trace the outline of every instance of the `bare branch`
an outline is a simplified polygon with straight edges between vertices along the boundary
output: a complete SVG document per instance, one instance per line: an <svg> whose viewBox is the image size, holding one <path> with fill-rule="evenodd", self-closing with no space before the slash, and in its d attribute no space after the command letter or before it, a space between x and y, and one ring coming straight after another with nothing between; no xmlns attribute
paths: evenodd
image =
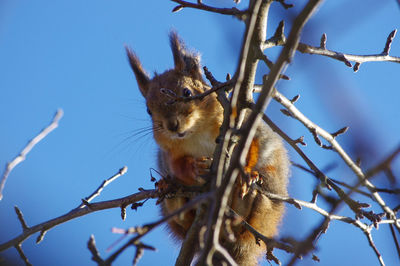
<svg viewBox="0 0 400 266"><path fill-rule="evenodd" d="M382 53L384 55L389 55L390 49L391 49L391 45L396 34L397 30L398 29L396 29L392 31L387 38L387 39L384 49Z"/></svg>
<svg viewBox="0 0 400 266"><path fill-rule="evenodd" d="M88 240L87 246L90 251L92 255L92 260L98 263L98 265L104 265L105 263L103 259L101 257L96 246L94 235L91 235L89 241Z"/></svg>
<svg viewBox="0 0 400 266"><path fill-rule="evenodd" d="M289 4L285 3L285 0L273 0L277 2L278 2L286 9L292 8L294 5L293 4Z"/></svg>
<svg viewBox="0 0 400 266"><path fill-rule="evenodd" d="M149 198L157 198L160 193L156 190L144 190L144 191L133 194L122 198L106 201L99 202L90 204L90 207L76 208L65 214L58 217L39 224L34 226L30 227L22 233L16 237L6 242L0 243L0 252L11 247L22 243L29 237L35 233L42 231L46 231L58 225L79 217L90 213L112 208L118 208L123 205L127 205Z"/></svg>
<svg viewBox="0 0 400 266"><path fill-rule="evenodd" d="M180 4L171 11L173 12L177 12L184 8L192 8L206 11L225 15L230 15L235 17L240 20L245 20L247 14L247 10L243 11L240 10L234 7L230 8L218 8L206 5L200 2L197 3L197 4L186 1L180 0L172 0L170 1Z"/></svg>
<svg viewBox="0 0 400 266"><path fill-rule="evenodd" d="M199 230L202 224L205 213L205 206L199 206L196 211L196 215L194 220L190 228L187 233L179 254L175 264L177 266L183 266L190 265L198 248L199 244Z"/></svg>
<svg viewBox="0 0 400 266"><path fill-rule="evenodd" d="M400 260L400 245L396 235L396 233L394 229L394 227L391 223L389 226L390 226L390 229L394 242L397 252L399 258Z"/></svg>
<svg viewBox="0 0 400 266"><path fill-rule="evenodd" d="M332 149L338 153L343 160L353 171L359 179L362 185L364 185L371 193L372 197L390 217L390 218L395 220L396 216L394 212L388 207L384 201L380 196L377 191L375 186L368 180L366 176L361 169L349 156L343 149L333 136L329 133L320 127L315 124L310 120L303 114L285 97L281 94L275 90L274 100L276 100L288 109L292 115L292 117L299 121L314 134L314 138L318 139L318 135L322 137L327 140L330 144ZM400 223L395 223L395 226L400 230Z"/></svg>
<svg viewBox="0 0 400 266"><path fill-rule="evenodd" d="M32 266L32 265L29 261L25 254L24 253L22 249L21 244L17 244L19 245L15 245L15 247L19 254L21 258L25 263L28 266Z"/></svg>
<svg viewBox="0 0 400 266"><path fill-rule="evenodd" d="M379 261L382 266L385 266L385 264L381 255L376 246L374 242L370 231L364 231L364 233L366 236L368 240L369 244L374 251L376 255L377 256Z"/></svg>
<svg viewBox="0 0 400 266"><path fill-rule="evenodd" d="M105 265L110 265L125 249L134 244L145 235L160 225L170 220L178 215L183 212L193 208L204 201L210 198L214 193L208 192L209 193L204 193L198 196L190 201L180 208L158 220L158 221L145 225L141 227L137 227L133 230L137 235L133 237L126 243L112 254L105 260Z"/></svg>
<svg viewBox="0 0 400 266"><path fill-rule="evenodd" d="M25 160L26 156L33 148L33 147L49 134L53 130L58 127L58 123L60 119L61 119L63 115L63 112L60 108L56 113L53 119L49 125L45 128L35 137L30 141L28 143L23 149L17 157L13 159L10 163L8 163L2 176L2 178L0 184L0 201L3 197L3 191L5 184L6 181L11 171L20 163Z"/></svg>
<svg viewBox="0 0 400 266"><path fill-rule="evenodd" d="M378 54L362 55L347 54L326 49L326 35L323 43L321 39L321 46L317 47L309 45L303 43L299 43L298 51L305 53L326 56L343 62L349 67L353 67L354 72L358 71L359 67L361 63L369 62L373 62L384 61L391 62L400 63L400 57L389 56L390 47L393 40L395 36L397 30L393 30L389 35L382 53ZM352 61L356 63L354 66L349 62Z"/></svg>
<svg viewBox="0 0 400 266"><path fill-rule="evenodd" d="M29 229L29 228L26 223L23 217L23 215L19 208L16 206L14 206L15 211L22 226L24 232L25 231Z"/></svg>
<svg viewBox="0 0 400 266"><path fill-rule="evenodd" d="M268 104L272 94L274 86L278 79L280 74L284 68L291 60L298 44L301 31L306 22L322 1L315 0L311 0L300 13L295 20L286 44L273 68L271 70L266 80L263 85L263 89L255 105L251 114L248 118L242 132L241 138L232 157L223 185L218 189L216 199L210 212L208 227L205 246L199 259L199 264L203 264L210 263L209 257L214 252L212 247L218 244L219 231L222 223L222 218L224 214L230 192L239 171L236 167L238 166L248 152L250 144L254 135L257 123ZM234 114L237 107L236 103L238 96L238 92L241 87L241 79L244 75L245 67L245 61L250 59L246 59L249 52L250 42L253 38L250 30L252 26L251 19L248 25L249 32L247 32L245 41L243 47L244 55L242 54L238 70L238 79L233 92L232 99L232 108ZM253 45L260 47L264 39L254 39ZM253 88L254 80L251 83L246 89L251 92ZM261 10L266 9L270 6L265 3ZM265 31L265 25L256 29ZM257 15L258 13L257 8L251 13ZM254 6L260 5L259 1L255 1ZM265 10L259 13L266 17ZM248 99L245 97L240 97L241 100ZM235 114L230 118L235 120ZM225 138L231 138L228 133ZM258 34L263 37L264 32Z"/></svg>
<svg viewBox="0 0 400 266"><path fill-rule="evenodd" d="M89 204L95 197L99 196L103 189L109 184L118 178L126 173L128 169L127 166L125 166L119 170L119 172L107 179L103 181L103 183L89 196L82 200L83 201L78 207L78 208L82 208L89 205Z"/></svg>

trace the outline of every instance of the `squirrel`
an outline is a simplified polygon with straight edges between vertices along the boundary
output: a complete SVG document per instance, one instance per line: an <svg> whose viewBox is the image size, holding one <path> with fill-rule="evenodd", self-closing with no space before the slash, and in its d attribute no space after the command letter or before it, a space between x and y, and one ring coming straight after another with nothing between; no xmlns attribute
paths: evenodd
<svg viewBox="0 0 400 266"><path fill-rule="evenodd" d="M152 120L154 138L159 147L157 159L160 172L163 177L170 177L177 183L184 186L199 186L206 182L200 177L210 166L220 128L223 121L223 109L217 98L216 93L211 93L201 100L191 101L172 101L173 96L189 97L201 94L211 88L203 79L200 64L200 57L197 53L189 51L176 32L172 31L169 36L175 67L151 78L144 69L138 57L133 51L126 47L129 62L137 81L139 89L145 99L148 112ZM287 195L287 187L289 172L289 161L286 150L279 136L262 121L259 125L249 150L244 171L250 176L256 175L256 182L266 191L282 195ZM277 229L284 212L284 207L282 202L270 199L255 189L243 192L243 182L239 177L231 194L229 205L241 218L266 237L274 237L277 233ZM220 236L221 245L227 250L238 265L257 265L258 258L266 251L265 244L257 241L253 235L240 224L236 224L231 227L236 240L231 240L226 236ZM184 239L195 217L195 211L189 211L169 221L168 225L173 235L178 239ZM183 206L189 199L181 197L165 198L161 204L162 214L166 215Z"/></svg>

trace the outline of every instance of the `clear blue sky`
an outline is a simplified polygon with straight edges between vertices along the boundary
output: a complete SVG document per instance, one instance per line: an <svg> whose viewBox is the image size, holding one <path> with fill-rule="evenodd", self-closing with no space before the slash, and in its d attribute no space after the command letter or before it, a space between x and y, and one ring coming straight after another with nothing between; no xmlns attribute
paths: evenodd
<svg viewBox="0 0 400 266"><path fill-rule="evenodd" d="M124 43L136 50L148 72L161 72L173 65L167 37L169 29L176 29L189 46L201 52L203 63L222 81L227 72L233 73L236 67L244 27L241 23L230 17L186 9L174 14L170 12L175 5L168 1L115 1L97 0L43 1L1 0L0 8L0 169L18 153L30 139L49 123L56 110L61 107L65 113L58 128L34 148L23 163L15 168L6 184L4 199L0 203L0 237L1 243L19 234L21 229L13 209L14 205L20 206L28 225L34 225L65 213L75 207L107 178L124 165L129 167L128 173L107 187L97 200L107 200L135 193L138 187L153 188L149 175L149 168L154 167L156 147L151 134L133 135L151 124L142 99L126 59ZM279 82L279 90L289 98L297 94L302 95L297 105L308 117L331 133L344 126L351 126L347 135L340 136L339 140L354 159L361 154L365 169L377 162L400 144L399 76L400 65L392 63L365 63L356 74L340 62L327 58L299 54L287 70L291 80ZM328 37L328 48L349 53L364 54L381 52L388 34L395 28L400 28L400 9L395 0L376 1L368 0L348 1L327 1L306 27L302 41L318 46L320 37L325 32ZM49 231L41 244L35 245L35 236L24 242L23 249L33 265L93 265L85 243L93 233L102 257L109 256L105 249L121 236L110 233L112 227L125 228L154 221L159 215L159 211L152 200L137 212L128 210L126 222L121 221L119 209L105 211L74 220ZM377 260L362 232L347 224L333 222L326 235L321 236L316 254L322 259L320 265L377 265ZM267 112L294 139L304 134L308 146L303 149L322 170L332 162L338 166L327 173L332 177L354 184L356 179L335 153L318 148L309 133L295 121L281 114L279 105L272 103ZM180 247L169 239L166 230L159 229L144 238L143 242L157 247L157 252L146 251L139 265L173 265ZM293 236L299 239L306 237L323 218L307 208L300 211L288 205L280 236ZM289 194L299 199L310 200L315 179L293 168ZM378 231L372 231L376 243L388 266L399 263L387 225L381 225ZM306 1L287 1L300 3L289 13L278 4L274 4L271 10L269 34L273 33L281 18L287 19L287 34L293 14L297 14ZM114 265L130 265L134 250L130 249L119 258ZM14 248L0 254L23 265ZM392 54L400 57L400 36L392 44ZM389 185L381 175L373 182L383 187ZM233 0L221 0L216 2L222 6L232 6ZM276 251L276 255L284 262L289 258L284 252ZM266 52L271 59L275 59L279 48ZM400 175L399 159L394 162L394 174ZM292 160L303 164L300 158L290 149ZM384 197L393 207L400 199ZM306 258L298 265L314 265L310 258ZM268 71L263 66L259 71L260 75ZM344 208L341 214L353 215ZM248 2L242 0L241 8Z"/></svg>

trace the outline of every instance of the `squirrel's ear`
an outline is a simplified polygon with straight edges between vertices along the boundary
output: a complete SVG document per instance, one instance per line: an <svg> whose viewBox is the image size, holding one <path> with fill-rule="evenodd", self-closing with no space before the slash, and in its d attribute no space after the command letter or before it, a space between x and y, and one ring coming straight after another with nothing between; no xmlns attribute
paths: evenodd
<svg viewBox="0 0 400 266"><path fill-rule="evenodd" d="M131 67L136 77L137 82L140 90L143 96L146 97L150 81L150 79L147 73L146 72L143 68L139 59L134 52L127 47L125 47L129 61Z"/></svg>
<svg viewBox="0 0 400 266"><path fill-rule="evenodd" d="M185 74L188 74L197 79L202 79L201 74L200 61L200 57L198 54L192 53L186 50L183 42L175 31L171 31L169 35L170 39L170 43L174 59L175 68L176 70Z"/></svg>

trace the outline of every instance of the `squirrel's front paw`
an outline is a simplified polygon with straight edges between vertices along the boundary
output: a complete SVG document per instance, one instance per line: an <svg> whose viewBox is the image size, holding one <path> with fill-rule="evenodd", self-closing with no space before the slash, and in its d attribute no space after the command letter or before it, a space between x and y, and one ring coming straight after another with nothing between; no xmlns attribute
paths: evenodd
<svg viewBox="0 0 400 266"><path fill-rule="evenodd" d="M239 176L240 194L241 199L242 198L247 195L249 191L252 184L256 183L260 183L262 182L262 178L260 178L259 172L254 170L250 172L252 173L245 174L244 176L242 175Z"/></svg>
<svg viewBox="0 0 400 266"><path fill-rule="evenodd" d="M204 178L202 179L206 178L210 171L211 166L213 159L210 157L202 156L204 157L197 158L195 159L193 164L194 172L196 176L197 177Z"/></svg>
<svg viewBox="0 0 400 266"><path fill-rule="evenodd" d="M160 192L164 193L168 190L169 186L169 182L164 178L162 178L156 182L155 185L155 186L159 193Z"/></svg>

